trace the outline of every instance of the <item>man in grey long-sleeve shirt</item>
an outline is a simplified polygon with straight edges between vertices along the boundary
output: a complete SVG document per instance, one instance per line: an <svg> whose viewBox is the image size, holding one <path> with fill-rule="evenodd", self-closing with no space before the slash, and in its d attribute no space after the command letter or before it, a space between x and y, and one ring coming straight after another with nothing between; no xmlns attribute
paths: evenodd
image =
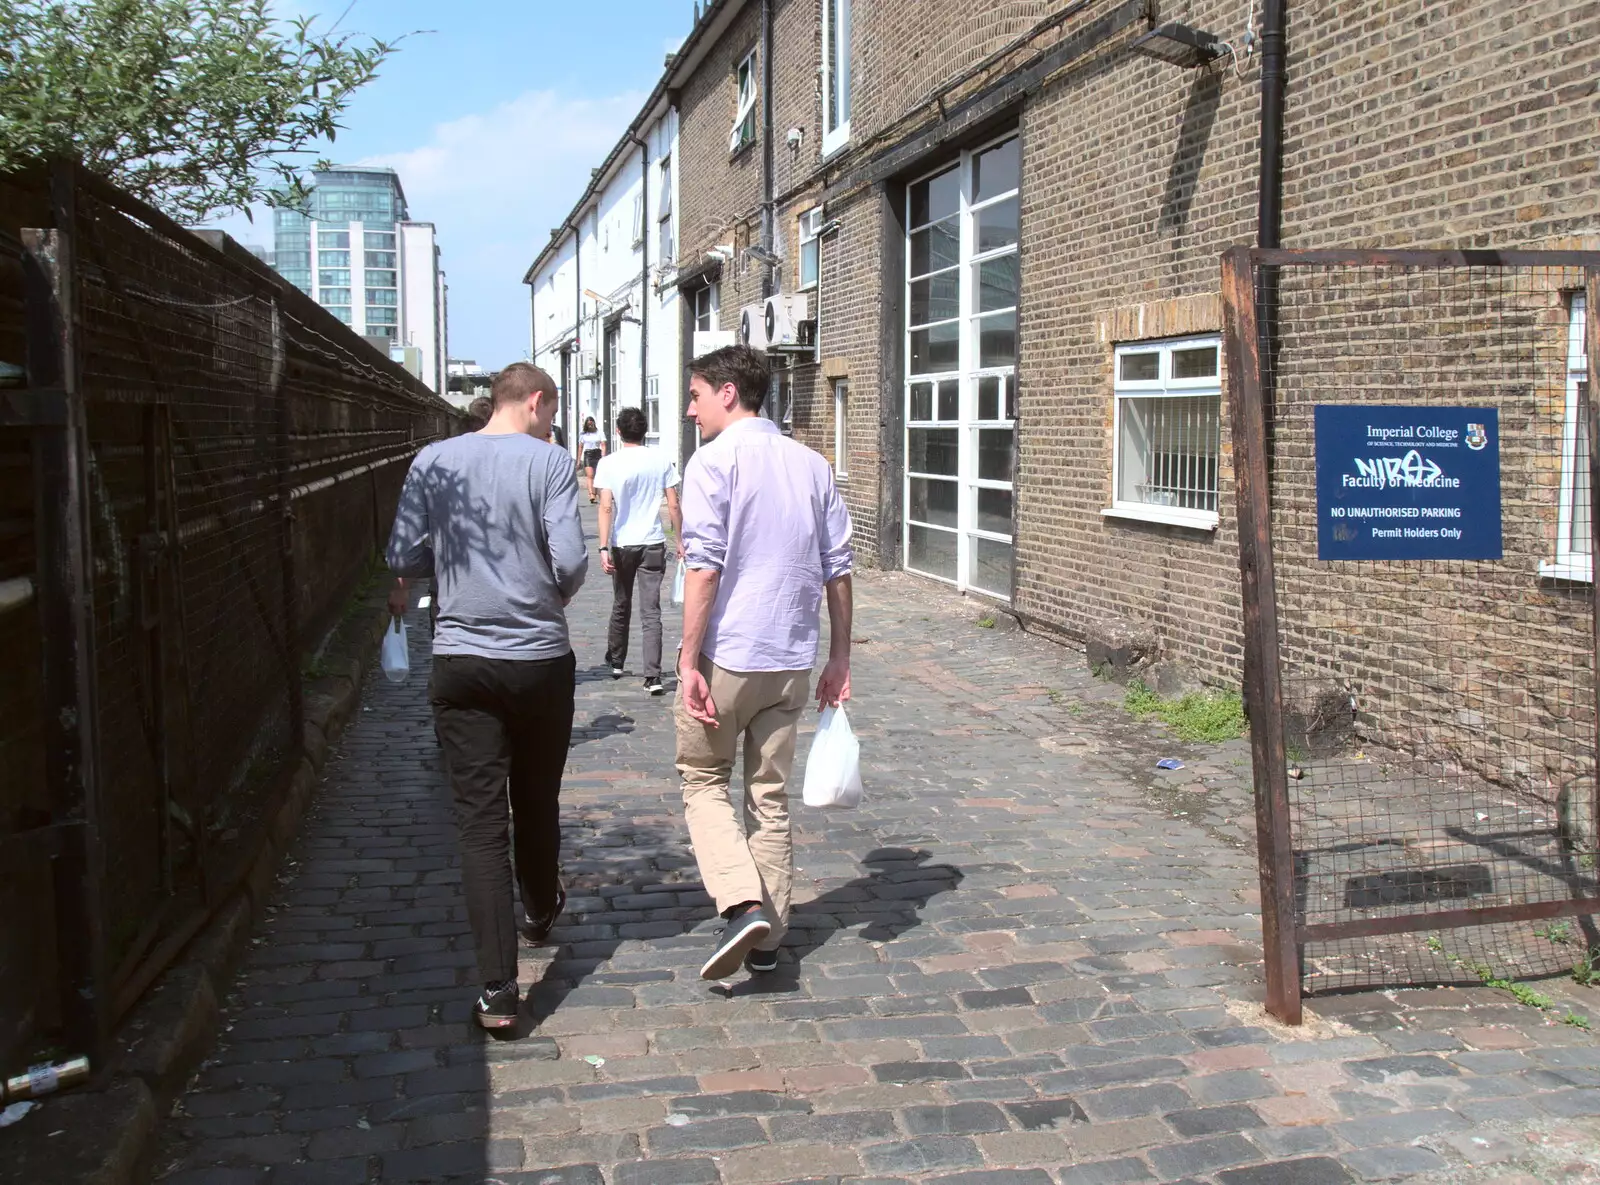
<svg viewBox="0 0 1600 1185"><path fill-rule="evenodd" d="M563 608L584 582L588 560L578 509L575 473L568 453L544 441L558 404L556 388L544 370L519 362L501 371L493 383L494 412L484 429L428 445L413 462L403 489L386 557L398 577L434 576L439 608L430 696L453 787L462 847L464 888L484 987L473 1012L485 1028L511 1027L518 1014L516 932L539 944L548 934L566 902L559 876L559 792L573 724L575 666ZM511 832L523 911L518 922L512 896Z"/></svg>

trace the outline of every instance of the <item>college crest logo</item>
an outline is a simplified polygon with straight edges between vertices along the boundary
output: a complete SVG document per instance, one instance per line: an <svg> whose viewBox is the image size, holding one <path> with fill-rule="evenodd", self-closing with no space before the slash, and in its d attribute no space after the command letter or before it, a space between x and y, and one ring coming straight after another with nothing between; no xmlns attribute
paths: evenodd
<svg viewBox="0 0 1600 1185"><path fill-rule="evenodd" d="M1479 423L1468 423L1467 428L1467 434L1465 438L1465 442L1468 448L1474 451L1480 451L1485 448L1488 442L1488 437L1484 425Z"/></svg>

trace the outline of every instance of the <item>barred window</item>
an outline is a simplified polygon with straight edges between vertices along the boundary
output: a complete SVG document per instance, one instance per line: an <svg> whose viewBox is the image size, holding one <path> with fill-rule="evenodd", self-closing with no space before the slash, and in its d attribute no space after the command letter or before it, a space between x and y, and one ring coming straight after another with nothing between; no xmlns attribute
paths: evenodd
<svg viewBox="0 0 1600 1185"><path fill-rule="evenodd" d="M1115 444L1113 459L1113 504L1104 514L1209 530L1218 524L1221 413L1220 340L1214 336L1133 343L1118 346L1114 352Z"/></svg>

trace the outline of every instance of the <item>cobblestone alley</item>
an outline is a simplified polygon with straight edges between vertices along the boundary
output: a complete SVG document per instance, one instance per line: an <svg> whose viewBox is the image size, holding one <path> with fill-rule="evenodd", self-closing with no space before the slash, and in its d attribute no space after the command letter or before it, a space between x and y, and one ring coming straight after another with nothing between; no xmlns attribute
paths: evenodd
<svg viewBox="0 0 1600 1185"><path fill-rule="evenodd" d="M1208 814L1134 774L1148 767L1108 726L1116 693L1084 672L1082 655L977 621L983 608L900 575L859 576L852 719L862 740L868 797L859 811L822 814L796 804L798 908L782 967L768 979L706 986L696 977L715 922L686 845L674 768L670 703L600 671L610 586L596 565L571 613L579 665L577 727L563 797L569 905L552 949L524 952L530 1033L515 1041L487 1041L466 1016L476 987L449 803L427 710L424 615L412 612L414 676L403 686L369 678L363 707L339 744L272 911L228 1002L223 1040L174 1113L158 1174L171 1185L458 1181L561 1185L682 1185L841 1181L1104 1185L1143 1181L1302 1185L1368 1180L1600 1182L1600 1041L1487 989L1369 992L1314 1001L1303 1032L1268 1024L1259 1006L1255 860L1237 818L1249 772L1242 742L1196 759L1218 808Z"/></svg>

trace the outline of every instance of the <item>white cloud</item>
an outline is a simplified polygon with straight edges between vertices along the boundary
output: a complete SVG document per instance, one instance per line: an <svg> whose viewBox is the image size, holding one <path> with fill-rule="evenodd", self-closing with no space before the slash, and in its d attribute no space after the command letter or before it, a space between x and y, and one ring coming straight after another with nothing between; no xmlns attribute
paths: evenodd
<svg viewBox="0 0 1600 1185"><path fill-rule="evenodd" d="M522 357L528 345L528 294L520 279L553 228L561 222L589 179L589 171L601 163L644 100L640 91L596 99L570 99L550 91L529 91L490 110L437 125L427 143L408 151L367 157L358 163L393 167L402 180L412 218L435 223L450 292L450 353L475 358L487 366L499 366Z"/></svg>

